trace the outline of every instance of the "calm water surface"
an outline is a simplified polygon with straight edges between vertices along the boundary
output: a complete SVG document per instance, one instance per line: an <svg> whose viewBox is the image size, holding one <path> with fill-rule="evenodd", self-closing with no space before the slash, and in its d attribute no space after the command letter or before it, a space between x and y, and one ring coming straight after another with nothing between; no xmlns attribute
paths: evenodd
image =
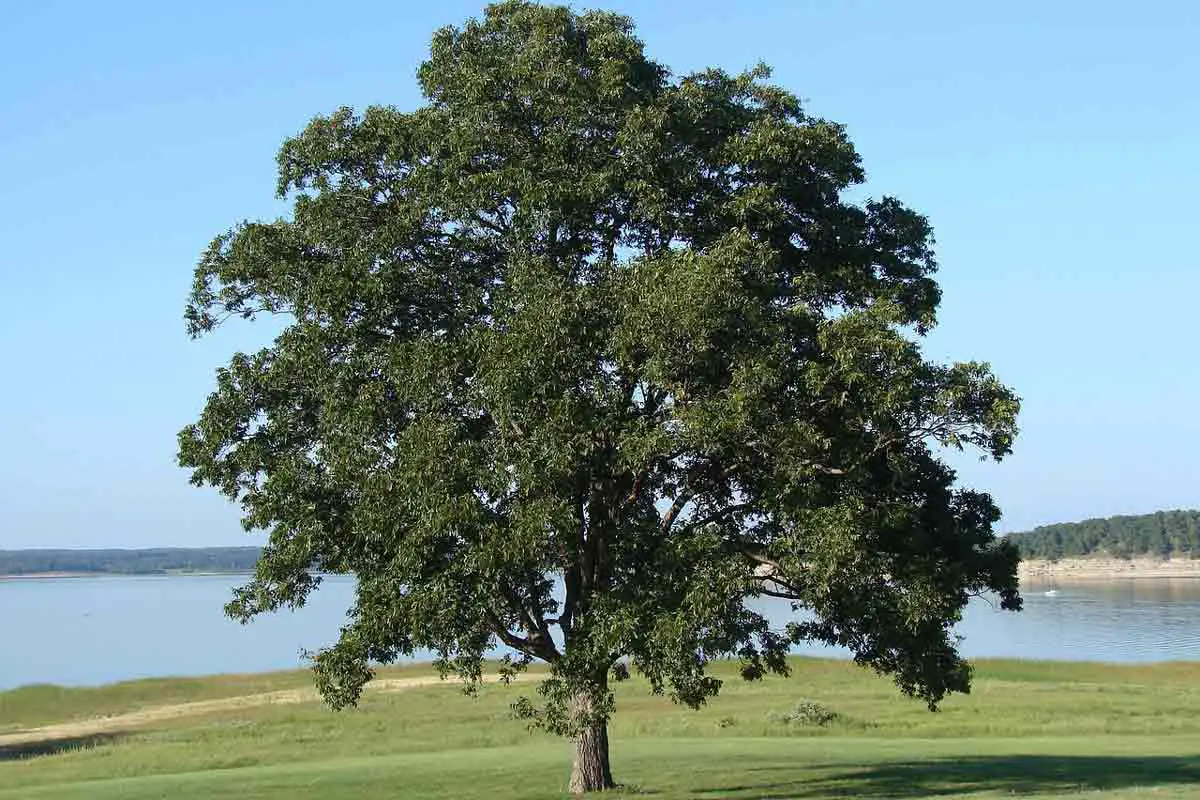
<svg viewBox="0 0 1200 800"><path fill-rule="evenodd" d="M0 580L0 616L5 644L0 664L0 689L38 682L89 685L139 677L261 671L302 666L304 652L333 643L353 595L353 581L342 578L328 579L303 610L269 615L243 626L224 617L221 610L240 576L186 576ZM1024 587L1025 610L1018 614L1000 611L984 599L973 600L958 631L964 638L961 648L967 656L1114 661L1200 660L1200 579L1139 579L1088 585L1035 584ZM789 617L786 603L769 602L760 606L781 625ZM797 652L830 655L846 655L830 648L807 647Z"/></svg>

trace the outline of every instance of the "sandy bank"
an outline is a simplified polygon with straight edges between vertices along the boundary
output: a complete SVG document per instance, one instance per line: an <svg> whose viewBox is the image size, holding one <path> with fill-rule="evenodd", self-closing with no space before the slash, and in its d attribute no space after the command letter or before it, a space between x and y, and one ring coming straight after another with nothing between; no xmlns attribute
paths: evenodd
<svg viewBox="0 0 1200 800"><path fill-rule="evenodd" d="M1087 580L1094 581L1139 578L1200 578L1200 559L1188 559L1184 558L1166 559L1143 557L1124 559L1105 557L1087 557L1083 558L1065 558L1057 561L1041 560L1025 560L1019 566L1018 573L1021 580L1033 581L1051 579L1058 581L1067 580Z"/></svg>

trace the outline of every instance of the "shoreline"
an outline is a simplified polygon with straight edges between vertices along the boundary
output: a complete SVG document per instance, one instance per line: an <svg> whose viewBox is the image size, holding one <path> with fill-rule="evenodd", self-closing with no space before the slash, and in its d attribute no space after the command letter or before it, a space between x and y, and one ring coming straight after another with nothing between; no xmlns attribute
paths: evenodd
<svg viewBox="0 0 1200 800"><path fill-rule="evenodd" d="M136 578L200 577L247 575L253 574L251 570L225 571L201 571L180 571L146 572L141 573L127 572L50 572L11 574L0 575L0 582L7 581L36 580L63 580L87 578L115 577Z"/></svg>
<svg viewBox="0 0 1200 800"><path fill-rule="evenodd" d="M61 572L60 572L45 572L41 573L28 573L0 575L0 581L17 580L60 579L67 579L89 577L106 573Z"/></svg>
<svg viewBox="0 0 1200 800"><path fill-rule="evenodd" d="M1200 558L1177 558L1165 559L1142 556L1125 559L1104 557L1073 557L1054 560L1046 559L1023 559L1018 566L1018 578L1020 582L1040 582L1048 580L1085 581L1101 582L1110 580L1153 579L1200 579ZM64 580L105 577L204 577L253 574L249 571L172 571L151 573L77 572L61 571L0 575L0 582L36 580Z"/></svg>
<svg viewBox="0 0 1200 800"><path fill-rule="evenodd" d="M1200 559L1188 558L1163 559L1143 556L1126 559L1106 557L1063 558L1057 560L1039 559L1023 560L1018 567L1018 576L1021 582L1033 582L1049 580L1062 581L1101 581L1143 579L1200 579Z"/></svg>

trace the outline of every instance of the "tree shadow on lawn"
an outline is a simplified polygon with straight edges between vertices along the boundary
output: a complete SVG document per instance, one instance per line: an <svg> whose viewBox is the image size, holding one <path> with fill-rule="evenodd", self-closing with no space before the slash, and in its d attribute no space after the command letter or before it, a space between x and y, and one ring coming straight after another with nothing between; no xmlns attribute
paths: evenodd
<svg viewBox="0 0 1200 800"><path fill-rule="evenodd" d="M8 744L0 744L0 762L13 761L79 750L89 749L116 741L123 737L116 734L103 733L81 736L32 740Z"/></svg>
<svg viewBox="0 0 1200 800"><path fill-rule="evenodd" d="M785 779L791 768L773 767L747 770L749 779L738 784L699 791L696 797L747 800L781 800L785 798L852 797L879 798L930 797L986 791L1019 794L1091 791L1148 786L1195 785L1200 789L1200 756L1099 756L1091 757L1040 755L979 756L923 761L884 762L855 768L842 765L816 768L819 774L803 779Z"/></svg>

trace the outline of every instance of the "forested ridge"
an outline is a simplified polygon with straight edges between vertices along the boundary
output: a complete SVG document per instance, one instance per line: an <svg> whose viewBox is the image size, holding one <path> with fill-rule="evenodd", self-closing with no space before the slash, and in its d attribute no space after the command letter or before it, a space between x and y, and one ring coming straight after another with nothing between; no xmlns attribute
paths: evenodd
<svg viewBox="0 0 1200 800"><path fill-rule="evenodd" d="M1018 546L1023 558L1032 559L1096 556L1129 557L1139 555L1200 557L1200 510L1173 510L1141 515L1119 516L1040 526L1030 531L1009 534L1009 538ZM22 575L52 573L136 574L162 574L174 572L251 572L261 551L256 547L215 547L208 548L98 549L48 549L0 551L0 575Z"/></svg>
<svg viewBox="0 0 1200 800"><path fill-rule="evenodd" d="M1122 558L1140 555L1186 557L1200 557L1200 510L1171 510L1148 514L1089 519L1080 522L1055 524L1037 527L1031 531L1010 534L1009 538L1017 545L1024 559L1056 559L1066 557L1109 556Z"/></svg>
<svg viewBox="0 0 1200 800"><path fill-rule="evenodd" d="M51 573L96 574L165 574L175 572L251 572L261 552L258 547L212 547L206 548L98 549L40 549L0 551L0 575L27 575Z"/></svg>

